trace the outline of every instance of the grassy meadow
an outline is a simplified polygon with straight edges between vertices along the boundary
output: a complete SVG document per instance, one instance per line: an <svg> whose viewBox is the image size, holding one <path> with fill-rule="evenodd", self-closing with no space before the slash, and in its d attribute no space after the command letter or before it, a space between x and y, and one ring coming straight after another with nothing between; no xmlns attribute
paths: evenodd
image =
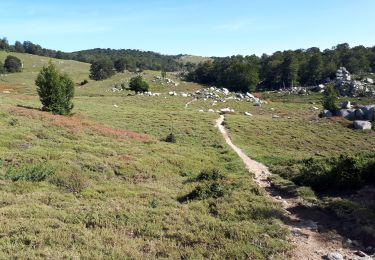
<svg viewBox="0 0 375 260"><path fill-rule="evenodd" d="M256 108L252 103L231 101L213 106L211 101L200 99L185 108L189 98L167 96L168 91L193 91L203 87L197 84L182 82L170 73L167 77L179 83L178 87L154 80L161 72L144 71L143 76L151 86L151 91L163 93L160 97L132 96L130 91L112 92L112 87L127 82L134 74L127 72L118 74L110 79L79 86L79 82L89 78L89 64L72 61L51 60L60 70L69 74L77 84L73 115L69 117L55 116L38 110L41 105L36 94L35 78L41 67L49 62L48 58L24 54L13 54L23 61L24 67L21 73L0 76L0 200L0 258L69 258L82 258L99 259L104 258L137 259L154 258L211 259L286 259L290 247L287 240L287 229L280 220L281 206L267 197L262 189L258 188L237 156L226 144L214 125L218 113L197 113L199 109L232 107L236 113L226 116L225 123L234 142L251 157L269 165L276 165L287 160L338 154L348 150L375 150L374 132L355 132L347 127L348 122L318 118L313 106L320 107L320 95L284 99L275 95L267 96L268 104ZM201 171L217 169L223 177L217 179L199 178ZM177 143L164 142L164 138L172 131L176 137ZM36 172L43 175L38 180L27 177ZM7 54L0 51L0 60L4 60ZM241 114L246 111L252 113L252 118Z"/></svg>
<svg viewBox="0 0 375 260"><path fill-rule="evenodd" d="M286 229L278 218L280 206L270 201L254 183L239 159L225 144L220 135L214 127L215 114L199 113L193 108L185 109L185 103L191 99L165 96L155 97L128 96L129 92L114 93L109 91L115 83L129 80L131 73L119 74L109 80L89 83L83 87L77 87L74 114L70 117L55 116L39 111L40 105L33 82L40 67L47 63L49 59L28 55L17 54L24 63L24 72L1 77L0 105L1 109L0 129L3 137L0 142L1 179L0 184L0 258L103 258L137 259L152 258L249 258L253 259L282 258L289 248L286 238ZM77 62L52 60L60 69L68 73L77 83L88 78L89 65ZM152 91L166 92L170 90L185 91L197 89L198 84L182 83L176 87L167 87L152 81L156 73L146 71L144 77L151 83ZM218 180L202 180L196 178L201 170L218 169L225 178ZM199 188L208 192L188 201L180 200ZM171 131L175 132L177 143L169 143L162 141ZM36 180L28 177L31 173L49 173ZM3 59L7 54L1 53Z"/></svg>

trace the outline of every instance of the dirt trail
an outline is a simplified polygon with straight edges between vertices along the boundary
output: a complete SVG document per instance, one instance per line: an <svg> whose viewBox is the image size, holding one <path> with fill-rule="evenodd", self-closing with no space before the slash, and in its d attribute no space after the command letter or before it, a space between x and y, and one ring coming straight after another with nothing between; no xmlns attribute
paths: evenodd
<svg viewBox="0 0 375 260"><path fill-rule="evenodd" d="M287 259L304 259L309 260L322 259L330 253L337 252L341 254L346 259L373 259L361 257L355 254L357 250L343 247L343 242L347 240L334 231L321 231L320 221L329 221L325 218L328 217L318 209L312 207L308 209L301 209L299 199L281 194L272 188L268 178L271 174L268 167L250 158L238 147L232 142L223 124L225 118L222 114L216 121L216 126L223 136L226 142L237 154L241 158L249 172L254 174L254 179L257 184L265 189L271 198L278 201L282 204L284 211L282 218L283 222L287 225L291 231L291 235L288 240L294 247ZM307 218L302 218L301 215L309 216Z"/></svg>

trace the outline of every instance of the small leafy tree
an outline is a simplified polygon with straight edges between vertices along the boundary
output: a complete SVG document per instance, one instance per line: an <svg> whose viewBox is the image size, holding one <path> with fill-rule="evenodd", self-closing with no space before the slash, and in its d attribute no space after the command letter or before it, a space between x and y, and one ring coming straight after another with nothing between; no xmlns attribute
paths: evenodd
<svg viewBox="0 0 375 260"><path fill-rule="evenodd" d="M338 109L336 102L338 94L334 86L335 85L330 84L328 85L327 85L325 90L323 99L322 103L324 108L330 111L334 111Z"/></svg>
<svg viewBox="0 0 375 260"><path fill-rule="evenodd" d="M165 70L162 70L161 73L162 78L165 78L166 76L167 75Z"/></svg>
<svg viewBox="0 0 375 260"><path fill-rule="evenodd" d="M114 62L114 66L117 72L124 72L126 68L126 61L123 59L119 59Z"/></svg>
<svg viewBox="0 0 375 260"><path fill-rule="evenodd" d="M97 81L102 80L109 78L115 74L114 66L113 66L112 62L111 62L107 60L100 60L102 61L97 61L93 62L90 68L90 78Z"/></svg>
<svg viewBox="0 0 375 260"><path fill-rule="evenodd" d="M72 98L74 97L74 85L73 81L69 78L67 74L63 74L59 73L56 67L50 62L48 66L42 68L35 82L38 87L37 91L44 110L49 111L55 114L66 115L70 114L70 113L73 108Z"/></svg>
<svg viewBox="0 0 375 260"><path fill-rule="evenodd" d="M138 75L140 76L138 76L131 78L129 85L130 90L137 92L145 92L149 90L149 86L148 83L143 80L142 76Z"/></svg>
<svg viewBox="0 0 375 260"><path fill-rule="evenodd" d="M22 63L20 59L14 56L9 55L5 60L4 67L5 68L7 72L11 73L20 72L22 68Z"/></svg>

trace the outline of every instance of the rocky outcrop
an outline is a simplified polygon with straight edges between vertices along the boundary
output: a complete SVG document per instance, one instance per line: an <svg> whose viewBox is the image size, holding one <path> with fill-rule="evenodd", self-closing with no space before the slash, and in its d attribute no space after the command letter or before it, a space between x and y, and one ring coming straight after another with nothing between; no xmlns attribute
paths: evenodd
<svg viewBox="0 0 375 260"><path fill-rule="evenodd" d="M353 78L345 67L341 67L337 70L336 75L336 88L338 91L340 95L345 96L357 97L358 96L374 96L375 94L375 87L373 79L369 78L366 78L361 81L351 79Z"/></svg>

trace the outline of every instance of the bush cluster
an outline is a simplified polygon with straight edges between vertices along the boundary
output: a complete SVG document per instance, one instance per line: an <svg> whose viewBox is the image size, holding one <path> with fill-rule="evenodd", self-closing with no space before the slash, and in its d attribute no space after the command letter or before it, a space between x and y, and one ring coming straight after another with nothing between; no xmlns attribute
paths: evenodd
<svg viewBox="0 0 375 260"><path fill-rule="evenodd" d="M274 172L293 181L297 184L303 186L310 186L316 191L339 190L350 190L359 188L366 184L375 183L375 153L368 153L366 154L346 154L336 157L320 159L312 158L300 161L296 167L287 166L278 169Z"/></svg>
<svg viewBox="0 0 375 260"><path fill-rule="evenodd" d="M22 69L22 61L18 58L10 55L6 57L4 64L1 61L0 64L0 73L11 73L20 72Z"/></svg>
<svg viewBox="0 0 375 260"><path fill-rule="evenodd" d="M186 202L192 200L204 200L210 198L219 198L224 196L230 193L230 189L223 181L226 177L217 169L212 169L208 170L202 170L194 180L194 181L201 182L201 184L197 185L191 192L179 198L179 202Z"/></svg>
<svg viewBox="0 0 375 260"><path fill-rule="evenodd" d="M50 176L54 175L55 173L55 168L50 165L46 163L41 163L39 164L31 165L27 165L20 167L13 166L9 168L8 169L5 176L6 178L11 180L14 181L24 180L25 181L40 182L45 180Z"/></svg>
<svg viewBox="0 0 375 260"><path fill-rule="evenodd" d="M87 178L83 175L79 173L75 172L71 173L62 172L53 176L50 180L51 183L69 192L75 193L79 193L81 192L88 187L88 182Z"/></svg>
<svg viewBox="0 0 375 260"><path fill-rule="evenodd" d="M137 76L132 78L131 77L129 84L129 89L136 92L145 92L149 90L149 86L147 82L143 80L142 76L140 75Z"/></svg>

